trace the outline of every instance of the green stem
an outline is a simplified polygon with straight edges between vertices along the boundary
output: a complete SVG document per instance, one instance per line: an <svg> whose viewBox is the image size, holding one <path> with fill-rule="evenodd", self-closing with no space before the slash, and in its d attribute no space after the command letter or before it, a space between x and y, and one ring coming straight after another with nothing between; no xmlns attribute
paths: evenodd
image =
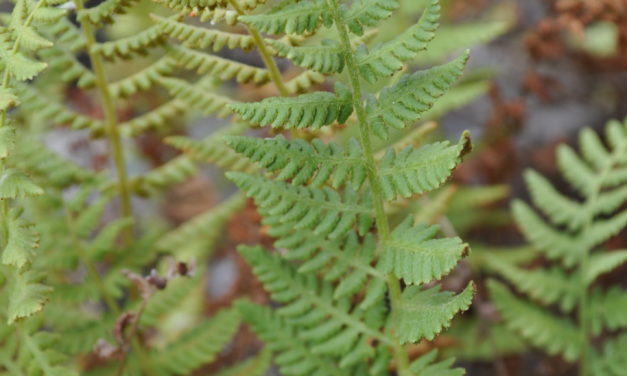
<svg viewBox="0 0 627 376"><path fill-rule="evenodd" d="M253 42L256 46L265 65L268 70L271 80L275 85L281 96L289 96L289 91L283 82L281 73L258 30L250 25L246 25L247 28L253 40ZM231 6L240 16L245 14L243 10L239 5L236 0L227 0Z"/></svg>
<svg viewBox="0 0 627 376"><path fill-rule="evenodd" d="M118 121L116 111L108 85L102 58L98 53L93 52L93 47L96 42L92 25L87 18L83 18L80 23L86 39L86 46L96 79L96 85L100 94L104 111L105 125L109 141L112 151L117 174L118 191L120 198L121 212L121 216L125 218L132 218L131 196L130 193L123 149L120 134L118 128ZM129 244L133 238L133 225L126 227L123 231L123 235L125 244ZM84 0L75 0L76 10L80 11L84 9Z"/></svg>
<svg viewBox="0 0 627 376"><path fill-rule="evenodd" d="M368 179L371 187L375 212L376 225L381 240L384 244L390 238L390 228L384 208L384 201L381 187L378 178L377 166L374 157L374 151L370 137L370 130L362 97L358 66L354 57L347 28L341 15L337 0L327 0L331 10L332 16L340 37L347 69L350 79L353 97L353 103L359 124L361 143L364 153ZM410 375L409 366L409 358L406 350L395 333L391 331L390 336L394 339L395 356L398 372L401 376ZM393 321L398 313L401 300L401 292L400 283L393 274L389 274L386 278L389 291Z"/></svg>

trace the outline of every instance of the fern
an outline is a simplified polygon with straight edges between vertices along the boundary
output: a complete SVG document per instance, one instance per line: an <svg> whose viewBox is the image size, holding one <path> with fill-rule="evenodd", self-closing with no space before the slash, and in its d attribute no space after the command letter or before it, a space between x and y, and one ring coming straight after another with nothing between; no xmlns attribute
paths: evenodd
<svg viewBox="0 0 627 376"><path fill-rule="evenodd" d="M580 360L581 374L586 375L600 367L611 367L611 355L597 357L591 336L600 334L606 327L615 330L625 329L625 322L607 310L609 304L621 304L622 291L613 289L607 292L591 287L601 275L616 269L627 261L626 250L603 253L596 252L597 247L627 226L627 214L621 207L627 199L624 187L626 180L622 173L626 163L627 143L627 126L612 120L606 127L608 146L604 145L598 136L590 130L583 130L580 134L581 158L569 146L561 145L557 152L559 167L568 183L579 190L582 199L576 200L564 197L549 182L537 173L530 171L525 175L534 202L542 214L538 213L526 204L516 201L513 207L514 215L522 231L533 245L557 264L552 269L530 271L498 264L494 268L521 291L526 293L543 305L559 304L563 311L568 312L577 307L577 322L555 317L551 312L514 296L503 284L493 282L490 286L494 300L508 325L519 332L532 343L553 354L560 354L570 361ZM574 268L572 276L567 275Z"/></svg>
<svg viewBox="0 0 627 376"><path fill-rule="evenodd" d="M384 156L376 157L370 141L371 134L387 137L389 127L400 128L419 119L453 83L465 66L467 55L445 65L410 75L365 100L360 88L360 76L378 62L393 62L379 75L390 75L415 56L433 36L439 14L439 2L433 1L421 21L400 37L368 52L366 46L355 47L369 38L350 39L349 30L359 34L386 18L398 5L396 1L356 1L350 9L331 0L284 3L266 13L239 16L239 20L263 32L305 34L314 32L322 25L336 27L337 41L315 45L306 43L306 37L268 41L275 53L305 68L324 73L348 72L349 89L338 80L334 92L315 92L293 97L268 98L256 103L235 103L229 107L244 120L252 124L294 130L293 136L258 139L241 136L226 137L226 143L268 172L264 177L233 172L226 176L255 201L267 234L273 237L277 253L259 247L240 247L240 251L279 307L271 310L247 303L237 305L244 318L262 338L273 352L282 373L288 375L331 374L390 374L387 365L393 355L400 375L410 375L412 371L436 374L461 374L451 368L452 361L437 362L432 354L411 364L403 344L433 338L447 326L455 314L469 308L475 287L471 284L460 294L440 290L439 286L425 287L448 274L469 249L460 239L435 238L438 229L407 221L391 229L383 205L398 198L423 194L442 185L470 147L468 135L464 134L459 144L437 143L415 148L412 144L399 151L391 146ZM348 137L345 144L323 141L323 137L298 138L301 129L332 133L326 126L337 123L352 126L352 119L359 123L360 141ZM383 303L387 292L391 303L388 310ZM413 285L401 290L400 279Z"/></svg>
<svg viewBox="0 0 627 376"><path fill-rule="evenodd" d="M352 98L350 92L341 85L337 85L335 94L324 92L318 92L310 94L304 94L298 97L290 98L270 98L258 103L240 104L234 104L229 107L245 120L257 125L270 125L274 127L281 126L288 129L309 127L313 129L317 129L335 122L344 123L353 111L351 103Z"/></svg>

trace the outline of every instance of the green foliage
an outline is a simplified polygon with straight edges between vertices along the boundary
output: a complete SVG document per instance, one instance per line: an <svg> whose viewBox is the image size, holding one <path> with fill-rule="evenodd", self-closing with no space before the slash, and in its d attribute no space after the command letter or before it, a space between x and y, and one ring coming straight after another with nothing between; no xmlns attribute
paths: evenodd
<svg viewBox="0 0 627 376"><path fill-rule="evenodd" d="M516 330L530 342L552 354L560 354L570 361L581 360L581 374L603 374L620 362L612 356L613 345L609 345L605 355L598 354L592 339L607 329L614 331L625 330L627 322L613 313L621 310L625 303L622 289L612 288L608 291L593 286L600 275L614 271L627 261L627 252L623 250L607 251L603 244L627 226L627 213L623 205L627 200L625 170L627 166L627 127L624 122L610 121L605 128L607 145L593 131L586 129L580 133L581 157L568 146L562 145L557 150L558 165L567 182L579 191L581 199L567 198L556 190L551 183L536 172L530 171L524 174L534 203L540 210L540 214L522 201L514 202L513 209L515 218L522 231L533 246L555 264L550 268L530 270L496 260L490 262L494 271L501 274L519 290L534 299L535 305L516 296L500 283L492 282L490 286L492 297L508 326ZM569 313L576 308L577 321L555 316L550 310L540 307L558 304L562 311Z"/></svg>

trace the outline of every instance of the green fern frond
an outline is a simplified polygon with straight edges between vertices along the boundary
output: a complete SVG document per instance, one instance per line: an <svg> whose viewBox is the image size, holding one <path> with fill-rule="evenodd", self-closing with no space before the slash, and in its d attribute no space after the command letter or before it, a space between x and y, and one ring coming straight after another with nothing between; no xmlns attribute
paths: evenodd
<svg viewBox="0 0 627 376"><path fill-rule="evenodd" d="M59 336L49 332L43 331L34 331L31 324L28 329L14 333L14 338L22 344L18 349L15 349L8 354L1 354L0 360L0 364L10 372L7 374L18 375L23 375L78 376L78 372L65 365L68 357L61 353L56 349Z"/></svg>
<svg viewBox="0 0 627 376"><path fill-rule="evenodd" d="M330 284L318 281L312 276L307 277L296 273L292 266L261 247L240 247L240 252L251 266L256 276L260 279L275 301L284 304L276 311L280 315L288 318L306 328L298 333L301 340L311 341L311 351L320 354L334 355L339 353L344 357L350 356L351 351L359 351L357 343L362 341L362 336L375 338L386 343L390 342L389 338L379 331L382 324L382 319L368 320L366 316L377 312L377 306L366 311L358 310L351 310L349 297L336 300L329 299L333 289Z"/></svg>
<svg viewBox="0 0 627 376"><path fill-rule="evenodd" d="M253 124L262 125L268 125L274 128L281 127L288 129L295 128L302 128L319 129L324 126L337 122L342 123L346 121L353 111L352 97L349 91L340 85L336 85L336 93L322 92L301 95L297 97L289 98L271 97L260 102L250 103L239 103L228 106L243 119Z"/></svg>
<svg viewBox="0 0 627 376"><path fill-rule="evenodd" d="M397 154L394 148L390 148L380 162L380 182L384 197L388 200L392 200L399 196L407 197L433 190L442 185L451 174L453 170L461 161L464 155L468 153L471 147L469 134L465 131L457 145L451 145L447 142L432 143L415 149L409 146L404 149Z"/></svg>
<svg viewBox="0 0 627 376"><path fill-rule="evenodd" d="M395 85L385 89L377 100L371 99L368 108L368 119L375 134L382 138L387 138L388 132L387 127L402 129L409 123L419 120L424 113L432 107L436 100L446 92L462 73L468 59L468 52L457 59L449 63L426 70L420 71L403 78Z"/></svg>
<svg viewBox="0 0 627 376"><path fill-rule="evenodd" d="M627 306L627 291L619 287L612 287L606 292L599 289L594 289L591 295L588 303L590 312L590 327L593 334L598 335L605 329L614 331L627 328L627 317L624 313L624 307Z"/></svg>
<svg viewBox="0 0 627 376"><path fill-rule="evenodd" d="M29 317L42 310L44 306L48 301L52 288L41 283L44 278L43 274L32 270L28 270L23 272L18 271L12 272L9 300L7 311L7 320L8 324L12 324L18 320Z"/></svg>
<svg viewBox="0 0 627 376"><path fill-rule="evenodd" d="M326 1L322 0L304 0L297 3L286 6L279 6L276 10L261 14L240 16L239 20L244 23L254 27L260 31L271 34L302 34L315 32L320 26L324 25L328 27L332 25L332 19Z"/></svg>
<svg viewBox="0 0 627 376"><path fill-rule="evenodd" d="M127 97L135 94L140 91L145 91L149 89L159 82L164 76L168 76L173 72L175 63L169 56L165 56L156 61L143 69L133 74L115 82L109 84L109 90L112 96L117 97Z"/></svg>
<svg viewBox="0 0 627 376"><path fill-rule="evenodd" d="M253 38L248 35L231 33L219 30L210 29L202 27L190 25L168 18L156 17L163 31L172 37L182 41L187 48L205 49L211 46L214 51L218 51L226 47L230 49L241 48L239 49L248 50L254 46Z"/></svg>
<svg viewBox="0 0 627 376"><path fill-rule="evenodd" d="M86 47L86 42L84 34L81 31L69 18L63 18L53 23L44 25L41 30L55 40L55 45L63 45L68 47L70 51L78 51Z"/></svg>
<svg viewBox="0 0 627 376"><path fill-rule="evenodd" d="M186 103L178 99L173 99L144 114L123 123L119 124L121 134L128 137L134 137L149 130L160 131L172 128L176 123L176 119L179 119L181 115L187 111L189 107ZM104 130L103 128L95 129L101 134Z"/></svg>
<svg viewBox="0 0 627 376"><path fill-rule="evenodd" d="M468 251L468 245L463 243L459 238L453 238L433 239L439 231L439 226L414 225L412 217L410 217L394 229L388 241L384 242L383 246L385 250L382 254L377 267L385 273L393 272L397 277L402 278L407 284L424 284L448 274Z"/></svg>
<svg viewBox="0 0 627 376"><path fill-rule="evenodd" d="M2 252L2 256L1 260L4 265L9 265L19 269L23 268L26 264L31 264L35 256L35 250L39 245L39 234L34 230L33 225L22 218L16 212L12 212L5 218L5 222L7 233L6 244Z"/></svg>
<svg viewBox="0 0 627 376"><path fill-rule="evenodd" d="M239 16L237 12L233 10L220 8L204 8L199 10L194 8L194 13L198 16L201 22L209 22L215 24L225 24L231 26L235 26L239 20ZM183 9L174 7L176 9L185 10ZM188 8L184 9L188 10Z"/></svg>
<svg viewBox="0 0 627 376"><path fill-rule="evenodd" d="M503 316L508 327L519 333L528 341L535 345L544 349L550 354L560 354L570 361L575 360L581 353L579 333L575 326L569 319L556 317L541 308L517 298L503 285L495 281L490 281L488 285L492 299Z"/></svg>
<svg viewBox="0 0 627 376"><path fill-rule="evenodd" d="M567 313L571 312L576 305L578 301L580 293L575 278L567 275L564 271L559 268L554 268L547 270L524 270L512 264L497 257L491 257L487 256L484 261L489 268L500 274L511 283L519 290L527 294L532 298L540 301L547 305L558 303L562 311Z"/></svg>
<svg viewBox="0 0 627 376"><path fill-rule="evenodd" d="M87 20L96 26L100 26L104 23L111 23L114 15L126 13L130 7L131 7L140 0L105 0L92 8L80 10L77 14L77 19L80 21Z"/></svg>
<svg viewBox="0 0 627 376"><path fill-rule="evenodd" d="M360 234L366 233L373 224L371 204L369 195L362 197L352 190L346 190L343 195L327 187L322 189L300 186L295 186L285 183L266 179L262 177L231 172L226 176L250 197L254 199L263 217L263 223L267 225L290 224L293 228L301 230L310 230L317 234L336 238L347 232L355 224ZM279 231L275 231L270 234L276 236L282 235Z"/></svg>
<svg viewBox="0 0 627 376"><path fill-rule="evenodd" d="M268 40L267 43L273 48L276 55L286 58L292 61L295 65L322 73L341 73L344 68L344 59L343 52L339 43L329 40L324 40L320 45L294 46L274 40Z"/></svg>
<svg viewBox="0 0 627 376"><path fill-rule="evenodd" d="M581 242L570 235L554 229L541 218L526 204L521 201L515 201L512 206L512 211L515 219L519 227L527 239L538 249L544 252L550 259L562 261L566 267L570 267L576 264L585 250Z"/></svg>
<svg viewBox="0 0 627 376"><path fill-rule="evenodd" d="M68 125L74 129L88 129L95 130L104 128L104 124L102 121L80 114L69 109L65 106L40 92L31 86L21 85L17 87L17 91L23 102L22 111L31 111L39 116L52 126L57 125Z"/></svg>
<svg viewBox="0 0 627 376"><path fill-rule="evenodd" d="M20 140L15 155L17 157L12 159L10 164L31 175L37 180L45 180L47 184L51 184L57 187L66 187L74 183L80 183L91 179L95 177L94 173L85 169L57 154L51 151L44 145L33 140Z"/></svg>
<svg viewBox="0 0 627 376"><path fill-rule="evenodd" d="M166 138L164 142L181 150L187 155L197 161L207 163L215 164L224 170L251 173L259 170L255 164L236 152L225 144L224 139L225 136L238 135L249 129L249 125L243 122L234 123L200 141L186 137L178 136L171 136Z"/></svg>
<svg viewBox="0 0 627 376"><path fill-rule="evenodd" d="M91 52L109 59L121 58L122 59L128 59L138 55L145 55L149 49L158 46L163 45L166 41L165 33L159 25L156 24L135 34L121 39L101 43L97 43L92 46Z"/></svg>
<svg viewBox="0 0 627 376"><path fill-rule="evenodd" d="M601 275L612 271L627 262L627 250L620 250L616 251L600 254L591 255L585 271L583 269L583 278L586 284L591 284Z"/></svg>
<svg viewBox="0 0 627 376"><path fill-rule="evenodd" d="M305 92L312 88L316 85L321 83L325 81L325 76L317 72L307 70L285 83L286 88L290 94L297 94Z"/></svg>
<svg viewBox="0 0 627 376"><path fill-rule="evenodd" d="M203 81L196 85L190 84L183 80L175 78L169 78L161 77L157 79L160 84L167 88L171 95L175 98L202 112L203 115L210 115L216 113L218 117L224 117L229 116L230 112L227 106L233 102L228 98L211 92L206 90L208 85L203 85Z"/></svg>
<svg viewBox="0 0 627 376"><path fill-rule="evenodd" d="M367 52L366 49L358 49L357 59L363 78L372 83L379 77L383 77L390 76L401 69L407 61L415 58L420 51L425 50L430 41L435 35L435 31L439 25L439 21L441 8L438 0L430 0L428 5L417 24L408 29L394 39L376 47Z"/></svg>
<svg viewBox="0 0 627 376"><path fill-rule="evenodd" d="M212 362L223 348L232 338L239 326L240 322L239 316L235 310L222 310L213 317L204 321L187 332L179 339L156 353L151 354L157 368L166 370L169 374L176 375L185 375L205 364Z"/></svg>
<svg viewBox="0 0 627 376"><path fill-rule="evenodd" d="M266 83L269 79L269 75L266 69L252 66L198 51L179 46L171 48L169 55L176 61L178 65L187 69L195 70L199 74L204 75L206 74L224 80L234 79L238 82L243 83L252 82L260 85Z"/></svg>
<svg viewBox="0 0 627 376"><path fill-rule="evenodd" d="M620 376L624 371L627 366L627 334L622 335L609 341L604 347L603 352L593 359L592 366L592 373L596 376Z"/></svg>
<svg viewBox="0 0 627 376"><path fill-rule="evenodd" d="M198 286L200 285L201 279L195 276L191 278L179 278L169 281L166 289L155 292L153 296L148 302L141 317L141 325L152 326L158 325L160 319L169 314L172 314L172 308L176 306L194 291L199 291Z"/></svg>
<svg viewBox="0 0 627 376"><path fill-rule="evenodd" d="M266 374L271 364L272 358L272 353L266 349L259 352L259 354L236 365L220 371L216 376L262 376Z"/></svg>
<svg viewBox="0 0 627 376"><path fill-rule="evenodd" d="M40 58L48 63L50 72L58 73L59 77L66 82L77 81L77 86L81 88L91 88L95 83L95 75L81 63L79 61L75 56L63 48L57 47L56 45L51 48L39 51Z"/></svg>
<svg viewBox="0 0 627 376"><path fill-rule="evenodd" d="M431 340L445 328L449 326L452 319L457 313L468 309L472 301L475 287L472 281L460 294L456 295L452 292L446 291L440 291L440 286L435 286L423 291L419 286L411 286L403 291L399 306L398 317L393 325L401 343L415 343L424 338Z"/></svg>
<svg viewBox="0 0 627 376"><path fill-rule="evenodd" d="M425 376L461 376L465 375L465 370L461 368L452 368L455 358L450 358L442 361L436 362L436 359L438 354L438 350L433 350L428 353L415 360L410 366L411 371L418 375Z"/></svg>
<svg viewBox="0 0 627 376"><path fill-rule="evenodd" d="M237 301L236 306L243 318L265 342L270 351L276 354L275 361L278 365L282 374L289 376L349 376L350 372L339 367L330 357L312 352L297 336L294 324L282 318L271 309L245 301Z"/></svg>
<svg viewBox="0 0 627 376"><path fill-rule="evenodd" d="M180 183L194 176L198 171L198 165L187 156L178 156L160 166L155 168L140 176L135 177L130 180L129 184L134 191L149 195L157 192L161 189Z"/></svg>
<svg viewBox="0 0 627 376"><path fill-rule="evenodd" d="M205 240L205 244L210 244L215 242L222 233L225 225L231 216L244 206L245 200L243 195L236 194L222 203L191 219L175 229L167 233L158 240L157 245L159 249L176 253L177 250L185 248L189 243L201 239Z"/></svg>
<svg viewBox="0 0 627 376"><path fill-rule="evenodd" d="M394 10L398 9L399 5L398 0L355 0L349 9L345 11L344 20L351 31L358 35L363 35L365 27L373 27L378 25L381 21L390 17Z"/></svg>
<svg viewBox="0 0 627 376"><path fill-rule="evenodd" d="M353 189L358 190L366 180L366 171L363 161L363 152L357 140L351 139L349 143L349 147L345 150L335 143L325 144L320 139L314 139L311 143L298 139L291 141L280 135L272 139L262 139L240 136L226 137L227 144L235 150L261 165L270 172L277 172L276 180L288 180L295 185L303 185L307 183L314 187L320 187L328 181L332 187L337 188L350 182Z"/></svg>
<svg viewBox="0 0 627 376"><path fill-rule="evenodd" d="M42 195L45 191L33 182L29 177L22 172L16 169L6 168L0 174L0 199L11 199L37 196Z"/></svg>

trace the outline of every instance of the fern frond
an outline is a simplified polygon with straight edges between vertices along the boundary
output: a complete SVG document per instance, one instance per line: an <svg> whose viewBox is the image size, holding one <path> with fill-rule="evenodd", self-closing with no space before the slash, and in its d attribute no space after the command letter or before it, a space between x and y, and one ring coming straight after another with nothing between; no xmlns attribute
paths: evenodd
<svg viewBox="0 0 627 376"><path fill-rule="evenodd" d="M142 115L134 118L119 125L120 131L121 134L128 137L134 137L149 130L159 131L163 131L164 128L171 127L176 123L175 119L178 119L188 108L186 103L178 99L173 99ZM103 132L102 128L98 131Z"/></svg>
<svg viewBox="0 0 627 376"><path fill-rule="evenodd" d="M174 375L185 375L205 364L212 362L225 345L230 341L238 328L240 323L240 319L236 310L222 310L209 320L205 320L201 323L182 335L183 336L173 343L167 346L162 350L152 355L153 360L158 369L163 369Z"/></svg>
<svg viewBox="0 0 627 376"><path fill-rule="evenodd" d="M38 196L43 194L44 190L33 182L29 177L22 172L16 169L6 168L0 174L0 199L11 199Z"/></svg>
<svg viewBox="0 0 627 376"><path fill-rule="evenodd" d="M23 102L22 111L31 111L39 116L51 125L68 125L75 129L89 129L93 130L104 129L104 123L100 120L95 119L75 112L44 94L39 92L31 85L19 85L17 90Z"/></svg>
<svg viewBox="0 0 627 376"><path fill-rule="evenodd" d="M87 20L96 26L100 26L104 23L111 23L115 14L123 14L127 12L128 9L140 0L106 0L91 8L87 9L83 9L77 12L77 20L82 21Z"/></svg>
<svg viewBox="0 0 627 376"><path fill-rule="evenodd" d="M8 359L15 361L8 368L11 374L22 375L39 375L37 374L56 376L78 376L78 372L65 365L67 357L56 350L56 346L58 341L58 335L44 331L34 331L31 327L26 330L22 330L16 333L14 337L22 344L15 354L10 354ZM4 362L6 358L0 360L0 365Z"/></svg>
<svg viewBox="0 0 627 376"><path fill-rule="evenodd" d="M596 335L600 334L605 329L612 331L627 328L627 317L624 313L624 307L627 306L627 290L615 286L611 288L606 292L599 289L594 289L589 300L590 320L589 324L592 332Z"/></svg>
<svg viewBox="0 0 627 376"><path fill-rule="evenodd" d="M174 253L179 249L185 248L190 242L195 241L200 238L205 239L210 243L215 242L220 235L226 223L233 214L243 207L245 200L243 195L237 194L215 207L210 209L186 222L177 228L167 233L157 241L157 248Z"/></svg>
<svg viewBox="0 0 627 376"><path fill-rule="evenodd" d="M521 201L515 201L512 206L512 211L517 224L527 239L538 249L544 252L550 259L562 261L566 267L571 267L579 261L584 251L583 244L568 234L554 229L541 218L526 204Z"/></svg>
<svg viewBox="0 0 627 376"><path fill-rule="evenodd" d="M415 360L410 366L411 371L418 375L431 376L461 376L465 375L465 370L461 368L452 368L455 358L450 358L442 361L436 362L436 359L438 354L438 350L433 350L428 353Z"/></svg>
<svg viewBox="0 0 627 376"><path fill-rule="evenodd" d="M301 230L310 230L317 234L337 238L346 233L355 224L360 234L366 233L373 224L370 196L361 197L353 190L346 190L342 195L329 188L318 189L309 187L293 186L289 184L266 179L262 177L232 172L226 176L250 197L254 199L263 217L263 223L267 225L290 224L293 228ZM270 235L281 236L280 232L276 231Z"/></svg>
<svg viewBox="0 0 627 376"><path fill-rule="evenodd" d="M298 94L307 91L316 85L321 83L325 81L325 76L317 72L307 70L285 83L286 88L290 94Z"/></svg>
<svg viewBox="0 0 627 376"><path fill-rule="evenodd" d="M10 164L38 179L44 179L47 184L51 184L57 187L66 187L71 184L86 181L95 177L95 174L81 167L59 155L51 151L44 145L30 139L28 140L20 140L16 153L16 158L12 159Z"/></svg>
<svg viewBox="0 0 627 376"><path fill-rule="evenodd" d="M23 268L26 264L31 264L35 255L35 250L39 244L39 234L34 230L33 225L19 216L19 213L12 211L5 219L6 230L7 232L6 244L2 252L2 256L1 260L4 265L9 265L19 269Z"/></svg>
<svg viewBox="0 0 627 376"><path fill-rule="evenodd" d="M202 112L203 115L210 115L216 113L218 117L224 117L229 116L230 112L227 106L233 102L229 98L210 92L202 82L196 85L192 85L181 79L160 77L157 82L167 88L171 95L175 98L186 103L190 106Z"/></svg>
<svg viewBox="0 0 627 376"><path fill-rule="evenodd" d="M596 357L593 358L592 367L592 373L596 376L620 376L624 371L627 366L627 334L624 334L611 340L605 345L602 353Z"/></svg>
<svg viewBox="0 0 627 376"><path fill-rule="evenodd" d="M436 100L445 93L462 73L468 59L468 52L459 58L449 63L426 70L420 71L403 78L395 85L385 89L377 100L371 99L368 108L368 119L374 133L381 138L387 138L388 132L387 127L402 129L409 123L419 120L424 113L432 107Z"/></svg>
<svg viewBox="0 0 627 376"><path fill-rule="evenodd" d="M467 244L463 244L459 238L453 238L433 239L439 231L439 226L414 225L412 217L410 217L394 229L388 241L384 242L383 246L385 249L378 264L378 268L386 273L393 272L397 277L402 278L407 284L423 284L442 277L451 271L469 249Z"/></svg>
<svg viewBox="0 0 627 376"><path fill-rule="evenodd" d="M578 330L568 318L556 318L549 312L517 298L503 285L495 281L489 281L488 286L492 299L502 315L508 327L519 333L529 342L544 349L550 354L560 354L570 361L576 360L581 351L581 343Z"/></svg>
<svg viewBox="0 0 627 376"><path fill-rule="evenodd" d="M264 349L257 355L224 370L222 370L215 375L217 376L261 376L266 375L272 361L272 355L271 351Z"/></svg>
<svg viewBox="0 0 627 376"><path fill-rule="evenodd" d="M20 319L29 317L42 310L44 306L49 299L49 295L52 290L52 288L41 283L45 275L32 270L27 270L23 272L15 271L12 276L10 288L9 303L7 309L7 321L10 325Z"/></svg>
<svg viewBox="0 0 627 376"><path fill-rule="evenodd" d="M65 82L77 80L77 85L81 88L87 88L92 87L95 83L95 75L81 63L78 60L75 56L64 48L56 46L39 51L39 56L49 64L49 68L51 72L58 73L61 79Z"/></svg>
<svg viewBox="0 0 627 376"><path fill-rule="evenodd" d="M268 307L261 306L245 301L237 301L236 306L243 318L266 343L269 350L276 354L275 361L278 365L282 374L289 376L350 376L349 371L341 369L330 357L312 352L297 336L294 324L282 318Z"/></svg>
<svg viewBox="0 0 627 376"><path fill-rule="evenodd" d="M239 20L239 16L237 12L233 10L220 8L204 8L199 11L196 9L194 9L193 14L197 15L201 22L209 22L213 24L225 24L231 26L235 26ZM182 10L184 10L180 8L174 8ZM189 8L184 9L189 11Z"/></svg>
<svg viewBox="0 0 627 376"><path fill-rule="evenodd" d="M351 310L349 297L336 300L329 299L332 292L332 286L324 282L318 282L314 276L307 277L297 274L291 265L261 247L240 247L240 252L269 292L274 300L283 304L276 312L280 315L288 318L307 329L299 332L300 340L311 341L311 351L320 354L335 355L339 353L344 357L348 357L352 351L359 351L357 344L366 338L375 338L386 343L390 341L387 336L380 332L380 328L383 323L381 317L377 320L368 320L368 314L376 314L379 306L366 311L358 310Z"/></svg>
<svg viewBox="0 0 627 376"><path fill-rule="evenodd" d="M365 27L373 27L378 25L381 21L390 17L394 10L398 9L399 5L398 0L357 0L352 3L350 9L346 10L344 16L344 21L352 32L358 35L363 35Z"/></svg>
<svg viewBox="0 0 627 376"><path fill-rule="evenodd" d="M491 257L487 256L484 261L487 266L495 272L502 276L511 283L519 290L527 294L533 299L538 300L547 305L558 303L562 311L567 313L571 312L576 305L580 296L580 292L578 286L574 277L569 277L561 268L553 268L546 271L542 270L525 270L517 267L511 263L503 260L497 257Z"/></svg>
<svg viewBox="0 0 627 376"><path fill-rule="evenodd" d="M170 18L166 18L156 17L163 31L170 36L179 40L188 48L205 49L211 46L214 51L218 51L226 47L230 49L239 48L245 50L251 49L254 45L253 39L249 35L233 33L196 26L186 24Z"/></svg>
<svg viewBox="0 0 627 376"><path fill-rule="evenodd" d="M249 129L249 125L243 122L234 123L214 133L203 140L198 141L187 137L177 136L166 137L165 142L181 150L187 155L197 161L207 163L215 164L224 170L250 173L258 171L258 167L253 163L227 146L224 140L224 136L239 135Z"/></svg>
<svg viewBox="0 0 627 376"><path fill-rule="evenodd" d="M432 143L415 149L409 146L404 149L397 154L394 148L390 148L380 162L380 169L379 178L384 197L388 200L393 200L399 196L408 197L435 189L442 185L451 174L453 170L461 161L464 155L468 153L471 147L469 134L465 131L457 145L451 145L447 142Z"/></svg>
<svg viewBox="0 0 627 376"><path fill-rule="evenodd" d="M373 304L380 301L386 292L385 275L371 265L375 259L376 243L373 236L368 235L361 241L355 232L351 231L343 238L329 240L322 236L309 233L303 234L299 230L282 236L275 241L275 246L282 249L287 248L285 259L302 262L297 271L301 273L312 273L321 272L324 279L338 283L333 295L337 299L350 296L357 293L365 287L364 297L359 305L359 309L367 309Z"/></svg>
<svg viewBox="0 0 627 376"><path fill-rule="evenodd" d="M435 35L435 31L439 25L439 21L441 8L438 0L429 0L429 3L423 14L417 24L405 31L394 39L376 47L368 52L364 49L358 49L357 60L362 76L371 83L375 82L378 77L383 77L390 76L401 69L405 62L415 58L420 51L425 50L429 42Z"/></svg>
<svg viewBox="0 0 627 376"><path fill-rule="evenodd" d="M97 43L92 46L91 52L102 56L108 59L116 59L114 58L128 59L137 55L145 55L149 49L164 44L166 40L165 33L159 25L156 24L140 32L125 38L101 43Z"/></svg>
<svg viewBox="0 0 627 376"><path fill-rule="evenodd" d="M311 33L317 30L320 26L324 25L328 27L332 25L332 19L326 1L322 0L305 0L286 6L279 6L276 10L261 14L240 16L239 20L244 23L254 27L260 31L271 34L300 34Z"/></svg>
<svg viewBox="0 0 627 376"><path fill-rule="evenodd" d="M187 156L179 156L168 161L160 166L156 167L142 175L133 178L128 182L131 189L139 193L150 195L162 189L183 182L198 173L198 165Z"/></svg>
<svg viewBox="0 0 627 376"><path fill-rule="evenodd" d="M322 73L342 73L345 63L342 49L339 43L331 40L324 40L320 45L294 46L274 40L267 40L267 43L273 48L276 55L286 58L292 61L295 65Z"/></svg>
<svg viewBox="0 0 627 376"><path fill-rule="evenodd" d="M262 139L240 136L226 137L227 144L235 150L261 165L270 172L278 172L277 180L289 180L294 185L303 185L307 183L315 187L319 187L329 181L332 187L338 188L350 182L353 189L358 190L366 180L366 170L363 160L363 152L357 140L350 139L347 151L334 143L324 144L320 139L314 139L311 143L298 139L290 141L280 135L273 139Z"/></svg>
<svg viewBox="0 0 627 376"><path fill-rule="evenodd" d="M336 85L336 93L322 92L301 95L297 97L290 98L272 97L259 102L251 103L237 103L229 106L232 110L239 114L241 118L253 124L260 125L269 125L274 128L281 127L288 129L299 128L319 129L323 126L332 124L336 122L341 123L345 122L351 114L353 110L352 97L349 91L341 85Z"/></svg>
<svg viewBox="0 0 627 376"><path fill-rule="evenodd" d="M112 96L117 97L128 97L140 91L145 91L149 89L159 82L164 76L168 76L173 72L175 63L169 56L165 56L156 61L143 69L133 74L115 82L109 84L109 90Z"/></svg>
<svg viewBox="0 0 627 376"><path fill-rule="evenodd" d="M619 250L610 252L591 255L587 267L583 272L583 277L586 284L591 284L601 275L612 271L627 262L627 250Z"/></svg>
<svg viewBox="0 0 627 376"><path fill-rule="evenodd" d="M235 79L238 83L245 83L252 82L260 85L266 83L269 79L269 72L265 69L252 66L198 51L179 46L175 46L170 50L169 55L176 61L178 65L187 69L195 70L198 74L214 76L223 80Z"/></svg>
<svg viewBox="0 0 627 376"><path fill-rule="evenodd" d="M415 343L424 338L431 340L445 328L449 326L452 319L458 312L467 310L472 302L475 287L472 282L458 295L448 291L441 291L438 285L425 290L417 286L411 286L404 290L399 305L398 317L394 324L394 328L401 343Z"/></svg>

